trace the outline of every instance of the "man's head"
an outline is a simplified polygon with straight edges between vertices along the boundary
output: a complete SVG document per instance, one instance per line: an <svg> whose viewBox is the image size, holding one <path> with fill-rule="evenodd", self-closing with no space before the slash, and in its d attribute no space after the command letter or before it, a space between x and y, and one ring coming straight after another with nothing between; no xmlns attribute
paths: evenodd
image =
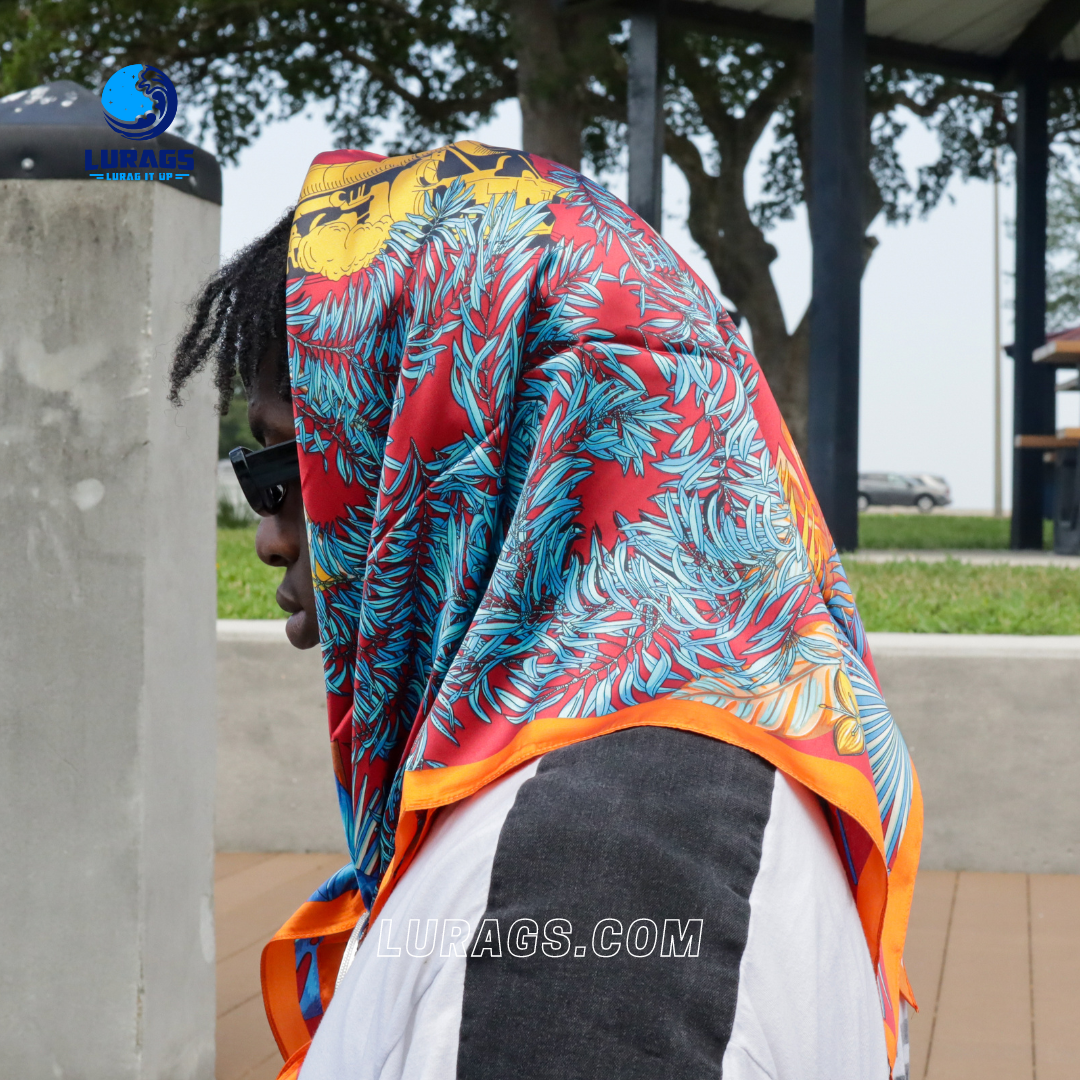
<svg viewBox="0 0 1080 1080"><path fill-rule="evenodd" d="M235 379L239 376L247 398L250 429L264 447L295 439L288 366L285 306L285 280L291 217L289 212L271 230L227 262L206 285L194 304L190 325L178 343L171 372L170 400L180 405L182 388L194 374L211 362L222 414L227 411L232 398ZM292 613L285 630L294 647L310 648L319 642L303 508L299 481L288 485L285 499L278 512L262 517L256 535L256 550L262 561L286 570L276 596L280 607Z"/></svg>

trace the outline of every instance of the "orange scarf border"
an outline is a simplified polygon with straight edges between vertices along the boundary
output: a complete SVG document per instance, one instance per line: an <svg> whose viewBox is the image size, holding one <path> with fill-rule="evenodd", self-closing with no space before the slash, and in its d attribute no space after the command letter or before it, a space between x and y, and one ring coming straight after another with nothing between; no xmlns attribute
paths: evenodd
<svg viewBox="0 0 1080 1080"><path fill-rule="evenodd" d="M297 984L294 942L298 939L319 937L330 939L323 944L343 954L348 939L365 910L358 891L354 890L343 894L332 901L306 901L271 939L262 951L260 969L264 1006L271 1030L286 1065L280 1077L295 1075L288 1071L296 1056L301 1055L295 1062L297 1074L311 1036L300 1009ZM326 972L320 964L320 993L325 1005L332 996L337 973L337 965L326 965Z"/></svg>
<svg viewBox="0 0 1080 1080"><path fill-rule="evenodd" d="M426 812L462 801L533 758L578 742L635 727L654 726L688 731L735 745L758 755L855 820L873 842L873 851L858 882L855 899L871 958L884 976L893 1022L884 1024L890 1067L895 1060L897 1034L895 1027L901 997L917 1008L903 965L902 957L922 838L923 802L916 775L907 826L891 872L886 872L881 822L873 783L855 766L805 754L765 730L750 725L722 708L698 702L664 698L595 718L556 718L536 720L522 727L510 744L480 762L405 773L394 856L382 882L368 923L374 922L391 892L419 850L436 816ZM329 903L305 903L271 940L262 954L262 980L267 1016L285 1063L278 1080L295 1080L311 1039L299 1008L295 984L294 939L320 936L340 939L341 948L365 910L356 891Z"/></svg>
<svg viewBox="0 0 1080 1080"><path fill-rule="evenodd" d="M860 876L855 899L872 962L883 970L893 1023L884 1022L890 1065L895 1061L899 996L918 1008L901 961L922 840L923 808L920 786L916 775L906 829L891 872L886 871L883 834L874 784L857 767L803 753L761 728L752 726L721 707L665 697L597 718L553 718L531 721L502 749L482 761L444 768L406 772L403 779L402 809L397 829L395 855L384 877L370 917L373 923L396 883L422 844L434 816L423 812L463 800L527 761L548 752L592 738L635 727L652 726L684 730L721 740L755 753L856 821L873 842L873 852Z"/></svg>

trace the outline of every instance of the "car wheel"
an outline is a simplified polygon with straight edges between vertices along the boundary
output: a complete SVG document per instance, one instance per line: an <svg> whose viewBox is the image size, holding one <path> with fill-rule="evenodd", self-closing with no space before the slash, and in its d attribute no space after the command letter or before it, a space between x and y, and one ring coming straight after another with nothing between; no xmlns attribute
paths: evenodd
<svg viewBox="0 0 1080 1080"><path fill-rule="evenodd" d="M869 498L866 494L859 493L857 501L858 512L864 512L869 508L870 502Z"/></svg>
<svg viewBox="0 0 1080 1080"><path fill-rule="evenodd" d="M924 494L917 498L915 503L920 513L926 514L931 512L934 508L936 504L932 496Z"/></svg>

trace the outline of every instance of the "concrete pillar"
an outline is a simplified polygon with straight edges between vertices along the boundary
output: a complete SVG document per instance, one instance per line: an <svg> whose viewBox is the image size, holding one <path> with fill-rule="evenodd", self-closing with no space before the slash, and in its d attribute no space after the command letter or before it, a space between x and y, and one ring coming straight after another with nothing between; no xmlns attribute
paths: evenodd
<svg viewBox="0 0 1080 1080"><path fill-rule="evenodd" d="M218 262L220 206L162 183L55 179L0 179L0 587L4 614L0 640L0 1075L25 1080L211 1080L214 1072L213 798L215 778L215 420L208 380L202 379L179 411L166 402L168 365L192 295Z"/></svg>

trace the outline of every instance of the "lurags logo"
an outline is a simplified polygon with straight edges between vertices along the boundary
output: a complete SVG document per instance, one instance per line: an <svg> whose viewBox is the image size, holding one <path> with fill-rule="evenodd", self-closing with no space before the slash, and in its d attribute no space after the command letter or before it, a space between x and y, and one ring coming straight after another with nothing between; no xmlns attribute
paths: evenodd
<svg viewBox="0 0 1080 1080"><path fill-rule="evenodd" d="M113 149L109 150L103 149L97 152L100 169L142 170L162 168L187 171L172 171L158 175L148 171L144 176L139 172L133 173L129 171L117 173L93 172L95 152L91 150L85 150L85 166L91 177L103 179L126 179L130 180L183 178L189 175L194 168L194 151L190 149L161 149L156 155L153 149Z"/></svg>
<svg viewBox="0 0 1080 1080"><path fill-rule="evenodd" d="M120 69L112 75L103 88L101 101L106 120L112 130L129 140L144 141L164 133L176 117L177 95L171 80L159 69L148 65L132 64ZM114 149L99 149L97 166L101 171L95 172L95 151L85 150L85 167L91 178L112 180L166 180L187 178L194 169L194 152L190 149L162 149L157 152L150 148ZM106 168L121 171L105 173ZM154 172L158 169L170 170L166 172Z"/></svg>
<svg viewBox="0 0 1080 1080"><path fill-rule="evenodd" d="M498 918L484 918L475 935L467 919L443 919L440 939L438 919L429 919L420 941L420 919L410 919L404 945L408 957L423 958L432 956L438 944L440 957L502 958L505 950L510 957L525 958L541 955L550 958L572 957L579 959L590 953L597 958L606 959L616 956L622 950L632 958L650 957L658 947L660 958L697 958L700 954L704 924L704 919L665 919L661 928L650 918L636 918L624 929L621 919L603 918L593 925L587 944L575 942L573 922L565 918L554 918L543 921L519 917L503 935ZM401 957L403 944L393 942L393 919L380 918L377 956L381 958Z"/></svg>

